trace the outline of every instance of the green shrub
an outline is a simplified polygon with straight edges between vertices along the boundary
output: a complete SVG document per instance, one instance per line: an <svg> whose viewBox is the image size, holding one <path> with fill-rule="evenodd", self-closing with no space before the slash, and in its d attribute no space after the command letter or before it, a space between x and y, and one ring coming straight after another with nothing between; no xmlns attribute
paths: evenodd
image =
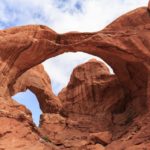
<svg viewBox="0 0 150 150"><path fill-rule="evenodd" d="M42 139L46 142L51 142L47 136L43 136Z"/></svg>

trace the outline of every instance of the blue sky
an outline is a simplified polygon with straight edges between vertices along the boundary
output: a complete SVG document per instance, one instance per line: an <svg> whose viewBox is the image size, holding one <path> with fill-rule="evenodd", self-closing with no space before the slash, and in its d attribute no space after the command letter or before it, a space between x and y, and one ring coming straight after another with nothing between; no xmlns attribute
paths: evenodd
<svg viewBox="0 0 150 150"><path fill-rule="evenodd" d="M4 29L9 27L22 25L33 24L41 24L49 26L57 32L62 33L70 31L96 31L101 29L111 22L119 16L131 10L141 6L146 6L149 0L0 0L0 29ZM56 94L66 85L68 81L73 68L79 64L84 62L93 57L93 56L87 54L81 53L67 53L48 60L42 63L44 66L51 79L53 89ZM33 118L36 124L38 124L39 117L40 111L37 102L36 98L31 92L27 91L28 92L16 94L13 98L21 103L27 106L33 113Z"/></svg>
<svg viewBox="0 0 150 150"><path fill-rule="evenodd" d="M37 126L38 124L39 126L39 117L42 112L41 111L39 107L39 102L38 104L37 99L35 95L29 90L25 91L27 92L21 92L14 96L13 98L18 102L26 106L32 113L33 119Z"/></svg>

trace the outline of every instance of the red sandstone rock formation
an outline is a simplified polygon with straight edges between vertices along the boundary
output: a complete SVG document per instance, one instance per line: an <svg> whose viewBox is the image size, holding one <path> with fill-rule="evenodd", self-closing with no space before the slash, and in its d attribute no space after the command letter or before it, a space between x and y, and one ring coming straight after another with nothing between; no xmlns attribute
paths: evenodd
<svg viewBox="0 0 150 150"><path fill-rule="evenodd" d="M40 107L43 113L54 113L58 112L61 108L61 103L57 97L56 97L52 91L51 84L51 82L49 78L42 65L38 65L38 66L32 68L27 71L23 74L17 79L15 84L13 85L13 89L14 90L10 91L12 96L13 95L19 92L24 91L27 89L30 89L36 95L39 102Z"/></svg>
<svg viewBox="0 0 150 150"><path fill-rule="evenodd" d="M82 150L91 149L120 150L149 149L150 145L150 109L150 50L150 9L148 3L148 7L139 8L124 15L119 18L102 30L94 33L84 33L72 32L64 34L59 34L47 27L38 25L32 25L12 28L0 31L0 91L1 111L0 144L0 148L8 150L13 149L37 149L41 150L45 149L84 149ZM71 79L67 87L61 91L58 98L53 95L48 79L42 69L35 68L28 71L27 70L37 65L47 59L69 51L75 52L81 51L101 57L105 61L113 68L115 75L110 75L108 70L103 64L93 61L77 67L72 74ZM11 100L10 96L16 92L23 90L27 88L31 90L38 96L41 107L45 113L41 117L40 129L35 127L31 119L31 114L27 109ZM91 134L98 135L96 134L105 135L101 133L109 133L112 137L110 143L105 141L106 137L97 136L95 140L89 138ZM33 77L36 83L32 81ZM63 102L61 105L59 99ZM54 106L54 110L50 109Z"/></svg>
<svg viewBox="0 0 150 150"><path fill-rule="evenodd" d="M63 107L62 112L61 110L62 115L65 115L72 118L75 118L75 120L81 122L80 125L83 126L88 126L89 131L91 127L91 132L95 132L99 129L100 130L106 130L111 127L112 123L112 118L113 116L111 112L122 112L125 106L121 106L115 105L121 103L119 104L124 105L125 95L124 91L115 75L111 75L109 72L108 68L101 62L92 59L92 60L75 68L71 76L70 82L69 83L66 88L65 88L60 92L58 96L62 103ZM120 110L117 108L121 108Z"/></svg>
<svg viewBox="0 0 150 150"><path fill-rule="evenodd" d="M54 56L58 55L67 51L81 51L95 55L99 56L107 62L111 66L118 77L122 84L129 93L131 93L132 97L137 97L136 93L139 93L144 90L145 94L140 94L141 97L147 99L148 95L149 81L148 83L149 63L149 32L149 26L150 20L148 8L144 7L135 10L122 16L104 29L104 30L94 33L69 33L60 35L48 28L43 26L29 26L17 27L1 31L0 32L1 41L0 45L1 61L1 70L2 74L0 80L2 84L1 89L1 94L3 94L7 91L6 87L11 88L14 83L15 79L28 69L38 64L44 60ZM136 70L136 74L134 73Z"/></svg>
<svg viewBox="0 0 150 150"><path fill-rule="evenodd" d="M55 145L52 144L45 141L45 140L38 130L38 129L33 123L31 118L31 114L29 110L28 110L23 106L12 100L7 97L7 99L5 98L0 97L0 123L1 121L0 130L0 149L7 150L28 150L26 149L33 150L49 150L55 148Z"/></svg>
<svg viewBox="0 0 150 150"><path fill-rule="evenodd" d="M44 114L42 115L40 127L42 132L48 135L49 140L56 144L56 145L60 145L60 149L86 149L88 145L95 146L95 144L99 144L103 147L109 144L111 139L110 136L111 134L117 131L117 136L123 134L119 130L111 131L115 123L117 127L118 123L113 120L117 113L121 113L124 109L123 102L125 99L125 94L118 80L115 75L111 75L107 67L101 62L92 59L92 60L75 68L71 76L70 82L68 83L67 87L60 92L58 96L62 103L62 109L59 114ZM118 120L123 126L128 118L123 119L125 120ZM92 135L97 138L88 138ZM117 108L121 108L120 110ZM116 136L114 133L114 137Z"/></svg>

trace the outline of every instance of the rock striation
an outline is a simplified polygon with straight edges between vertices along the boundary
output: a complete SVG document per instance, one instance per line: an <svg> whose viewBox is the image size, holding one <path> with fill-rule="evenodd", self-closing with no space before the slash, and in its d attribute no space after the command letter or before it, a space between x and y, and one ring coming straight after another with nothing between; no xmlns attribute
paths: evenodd
<svg viewBox="0 0 150 150"><path fill-rule="evenodd" d="M150 145L150 68L150 9L148 2L148 7L144 7L138 8L120 17L100 31L92 33L87 33L71 32L63 34L59 34L47 27L40 25L32 25L16 27L0 31L0 118L1 122L0 131L0 148L8 150L12 149L17 150L35 149L40 150L60 149L71 150L114 150L135 150L149 149ZM111 75L104 63L92 60L75 68L68 84L57 96L53 94L49 78L40 64L47 59L69 51L72 52L80 51L98 56L111 66L115 74ZM41 116L40 127L36 127L32 121L31 116L31 112L21 105L11 99L11 96L27 89L29 89L36 94L41 108L43 112Z"/></svg>

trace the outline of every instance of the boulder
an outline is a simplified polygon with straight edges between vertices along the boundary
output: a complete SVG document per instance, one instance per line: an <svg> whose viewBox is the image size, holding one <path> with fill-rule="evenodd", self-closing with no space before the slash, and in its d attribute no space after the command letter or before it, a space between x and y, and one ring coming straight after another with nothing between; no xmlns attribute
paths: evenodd
<svg viewBox="0 0 150 150"><path fill-rule="evenodd" d="M90 134L89 140L93 141L94 143L98 143L105 146L111 143L112 139L112 134L110 132L106 131L103 132L93 133Z"/></svg>

